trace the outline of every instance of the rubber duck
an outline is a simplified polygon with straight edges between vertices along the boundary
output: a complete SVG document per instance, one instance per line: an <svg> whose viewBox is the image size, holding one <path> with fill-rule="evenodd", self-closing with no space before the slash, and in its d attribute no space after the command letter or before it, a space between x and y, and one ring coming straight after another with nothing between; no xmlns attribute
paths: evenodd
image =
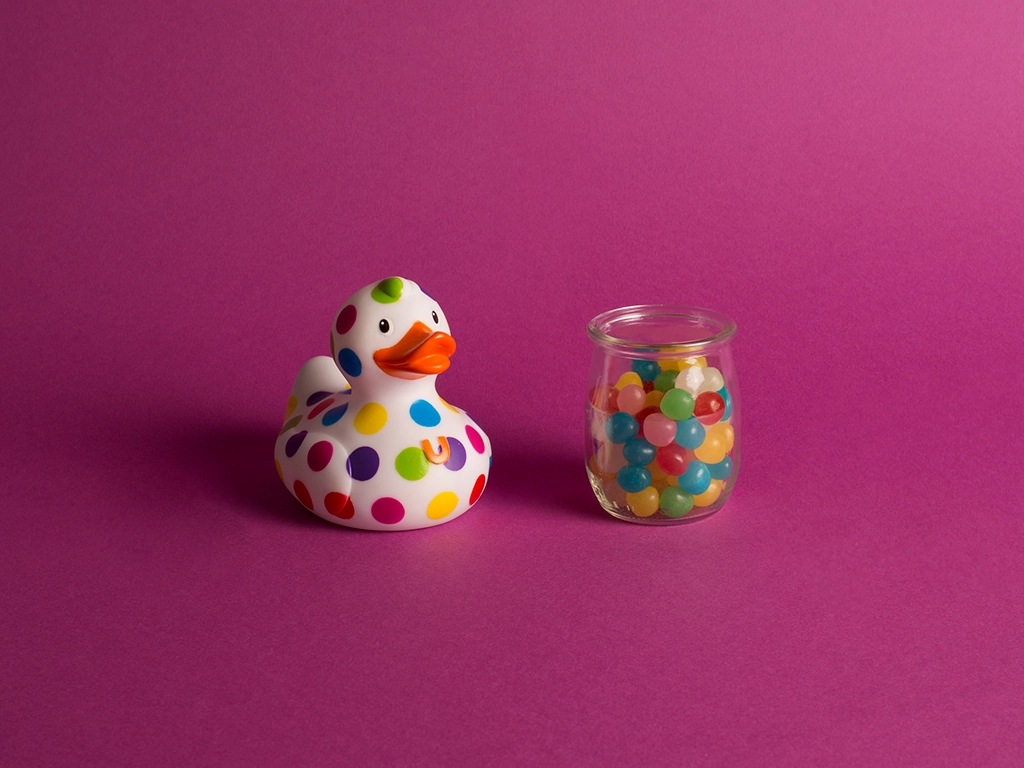
<svg viewBox="0 0 1024 768"><path fill-rule="evenodd" d="M287 405L284 425L275 443L275 461L280 478L300 503L326 521L354 528L397 531L435 526L458 518L478 501L486 485L491 462L491 442L483 430L464 411L445 402L436 392L436 377L448 369L456 345L441 306L410 279L392 276L359 290L347 300L337 314L331 332L331 357L317 356L305 363L297 374Z"/></svg>

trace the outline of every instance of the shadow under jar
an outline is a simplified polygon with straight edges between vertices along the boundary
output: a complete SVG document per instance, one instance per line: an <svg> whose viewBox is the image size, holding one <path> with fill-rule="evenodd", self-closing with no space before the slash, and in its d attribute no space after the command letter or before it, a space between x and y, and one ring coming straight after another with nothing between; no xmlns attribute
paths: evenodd
<svg viewBox="0 0 1024 768"><path fill-rule="evenodd" d="M588 477L597 499L610 514L626 521L654 525L673 525L706 518L723 507L734 486L739 467L740 428L738 390L730 343L737 329L733 320L713 310L671 305L642 305L612 310L595 317L586 328L595 346L589 375L586 414L586 457Z"/></svg>

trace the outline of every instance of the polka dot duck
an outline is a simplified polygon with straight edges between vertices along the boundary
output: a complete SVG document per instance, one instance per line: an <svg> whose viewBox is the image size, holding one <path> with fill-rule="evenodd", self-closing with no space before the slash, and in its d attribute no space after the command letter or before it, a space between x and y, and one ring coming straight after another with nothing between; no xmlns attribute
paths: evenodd
<svg viewBox="0 0 1024 768"><path fill-rule="evenodd" d="M351 527L376 530L405 530L434 526L457 518L477 502L486 484L491 460L491 443L481 428L464 412L440 399L435 388L436 376L446 370L456 345L441 307L413 281L392 276L353 294L337 314L331 336L332 357L321 356L311 359L300 369L289 397L284 424L275 447L276 468L284 484L303 505L327 521Z"/></svg>

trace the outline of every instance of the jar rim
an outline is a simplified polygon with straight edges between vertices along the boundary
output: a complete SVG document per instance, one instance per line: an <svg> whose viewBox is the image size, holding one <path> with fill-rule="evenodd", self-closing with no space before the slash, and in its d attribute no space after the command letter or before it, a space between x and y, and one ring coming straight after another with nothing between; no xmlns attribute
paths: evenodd
<svg viewBox="0 0 1024 768"><path fill-rule="evenodd" d="M673 304L643 304L609 310L594 317L587 325L587 331L592 341L606 348L646 356L656 356L666 354L691 353L720 346L728 342L736 333L736 323L724 313L709 309ZM643 341L621 338L612 331L615 324L633 324L638 321L659 317L666 318L690 327L701 326L713 326L707 336L696 339L660 342Z"/></svg>

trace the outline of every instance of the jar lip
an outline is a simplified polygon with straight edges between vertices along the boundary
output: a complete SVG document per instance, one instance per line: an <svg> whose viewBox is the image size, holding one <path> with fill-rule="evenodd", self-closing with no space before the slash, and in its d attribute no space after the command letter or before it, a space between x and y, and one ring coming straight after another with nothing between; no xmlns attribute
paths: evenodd
<svg viewBox="0 0 1024 768"><path fill-rule="evenodd" d="M673 304L643 304L609 310L594 317L587 325L587 333L594 342L604 347L630 353L654 356L665 354L688 353L709 349L726 343L736 334L736 323L723 313L709 309ZM690 324L709 325L719 329L705 337L683 341L649 342L620 338L609 331L612 324L632 324L639 320L662 317Z"/></svg>

